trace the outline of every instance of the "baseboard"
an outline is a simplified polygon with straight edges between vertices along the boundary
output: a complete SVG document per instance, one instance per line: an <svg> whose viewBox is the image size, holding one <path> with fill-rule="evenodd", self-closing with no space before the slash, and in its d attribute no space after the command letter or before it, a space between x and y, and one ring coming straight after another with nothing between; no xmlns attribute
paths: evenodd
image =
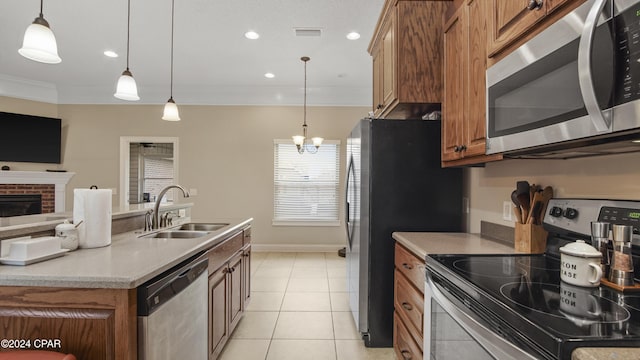
<svg viewBox="0 0 640 360"><path fill-rule="evenodd" d="M252 251L257 252L336 252L340 249L344 247L340 245L316 245L294 244L260 244L252 243L251 245Z"/></svg>

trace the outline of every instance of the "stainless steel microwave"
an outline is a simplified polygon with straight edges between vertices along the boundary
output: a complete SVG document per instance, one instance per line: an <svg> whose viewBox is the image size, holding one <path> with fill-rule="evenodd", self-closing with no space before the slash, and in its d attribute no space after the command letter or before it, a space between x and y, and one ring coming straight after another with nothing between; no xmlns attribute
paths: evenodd
<svg viewBox="0 0 640 360"><path fill-rule="evenodd" d="M500 153L513 157L534 157L563 158L640 151L640 135L640 0L588 0L487 70L487 154Z"/></svg>

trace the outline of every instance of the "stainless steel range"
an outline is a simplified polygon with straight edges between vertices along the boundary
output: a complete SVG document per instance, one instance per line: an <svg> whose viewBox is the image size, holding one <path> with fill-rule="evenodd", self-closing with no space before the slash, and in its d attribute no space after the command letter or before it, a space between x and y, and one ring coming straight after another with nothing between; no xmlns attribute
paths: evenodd
<svg viewBox="0 0 640 360"><path fill-rule="evenodd" d="M560 280L560 247L577 240L590 241L592 220L633 226L632 251L636 277L640 272L640 202L624 201L570 199L551 199L544 220L544 227L549 233L546 254L540 255L427 255L427 285L425 289L425 338L424 351L426 359L570 359L572 351L578 347L640 347L640 293L616 291L606 287L586 288L569 285Z"/></svg>

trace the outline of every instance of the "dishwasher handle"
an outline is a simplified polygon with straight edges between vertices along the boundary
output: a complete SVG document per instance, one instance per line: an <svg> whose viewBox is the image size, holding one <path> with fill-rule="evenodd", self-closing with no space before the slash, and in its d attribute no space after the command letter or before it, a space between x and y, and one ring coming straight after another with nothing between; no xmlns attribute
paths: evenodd
<svg viewBox="0 0 640 360"><path fill-rule="evenodd" d="M208 265L208 258L199 255L187 260L143 284L137 288L138 310L138 316L148 316L164 304L180 293L190 285L201 275L207 271Z"/></svg>

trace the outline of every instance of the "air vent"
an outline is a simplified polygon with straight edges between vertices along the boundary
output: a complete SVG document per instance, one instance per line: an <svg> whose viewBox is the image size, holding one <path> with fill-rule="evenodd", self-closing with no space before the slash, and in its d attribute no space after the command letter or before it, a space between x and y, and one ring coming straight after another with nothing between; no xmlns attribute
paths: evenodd
<svg viewBox="0 0 640 360"><path fill-rule="evenodd" d="M295 36L300 37L320 37L322 34L322 29L320 28L294 28L295 34Z"/></svg>

